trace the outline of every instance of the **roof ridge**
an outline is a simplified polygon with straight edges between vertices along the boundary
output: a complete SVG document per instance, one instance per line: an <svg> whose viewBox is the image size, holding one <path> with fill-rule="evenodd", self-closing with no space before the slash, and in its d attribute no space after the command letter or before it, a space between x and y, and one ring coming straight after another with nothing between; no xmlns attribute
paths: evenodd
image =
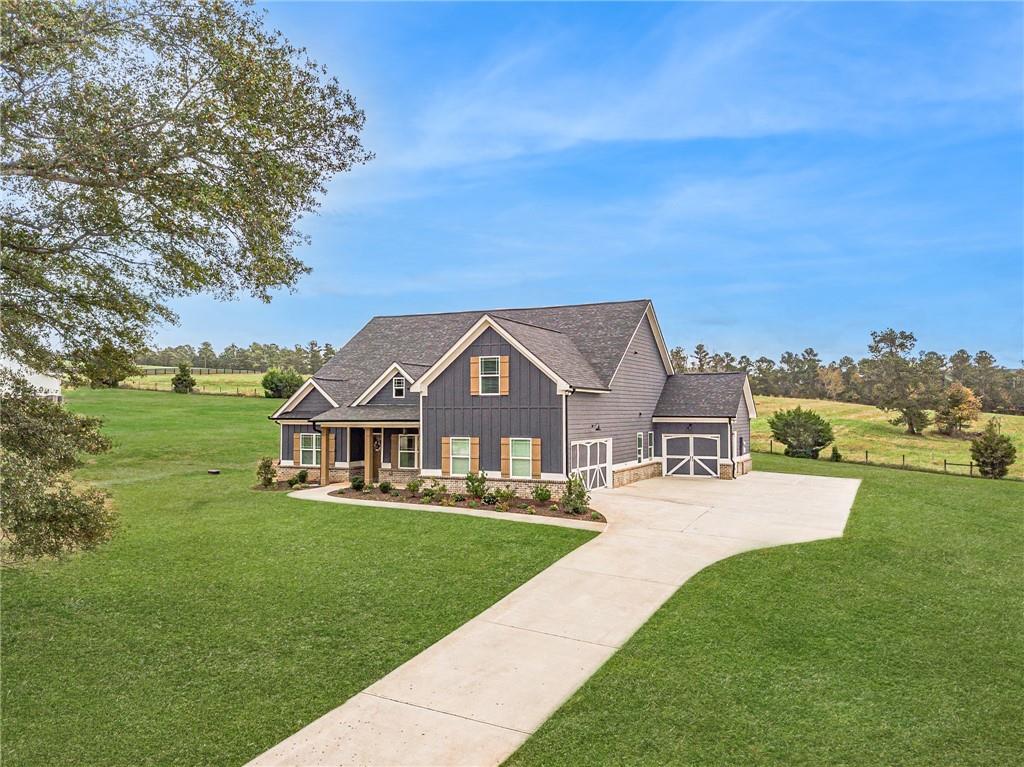
<svg viewBox="0 0 1024 767"><path fill-rule="evenodd" d="M736 371L682 371L681 375L749 375L745 372L747 371L740 370Z"/></svg>
<svg viewBox="0 0 1024 767"><path fill-rule="evenodd" d="M533 323L526 322L509 317L507 317L490 312L486 315L502 320L503 320L517 324L544 330L555 333L563 334L562 331Z"/></svg>
<svg viewBox="0 0 1024 767"><path fill-rule="evenodd" d="M463 310L444 312L429 312L387 315L375 315L370 319L390 319L406 317L445 316L464 314L468 315L479 314L493 314L497 312L514 311L525 311L549 309L574 308L593 306L604 306L618 304L643 303L652 303L650 298L638 298L636 299L592 302L575 304L565 304L538 306L505 307L485 309Z"/></svg>

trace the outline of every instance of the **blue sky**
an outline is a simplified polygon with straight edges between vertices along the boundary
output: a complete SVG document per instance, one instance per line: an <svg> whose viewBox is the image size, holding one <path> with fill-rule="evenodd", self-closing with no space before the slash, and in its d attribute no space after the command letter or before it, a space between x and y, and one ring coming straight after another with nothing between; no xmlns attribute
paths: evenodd
<svg viewBox="0 0 1024 767"><path fill-rule="evenodd" d="M271 304L192 298L174 303L182 324L158 331L159 343L331 342L339 347L373 315L651 297L669 343L769 356L813 345L825 358L864 354L869 330L892 326L914 331L925 349L987 348L1007 365L1024 358L1024 18L1017 4L686 4L385 4L273 3L267 21L337 75L366 111L365 145L377 154L375 161L333 181L319 214L302 222L313 242L299 254L314 269L293 294L279 294Z"/></svg>

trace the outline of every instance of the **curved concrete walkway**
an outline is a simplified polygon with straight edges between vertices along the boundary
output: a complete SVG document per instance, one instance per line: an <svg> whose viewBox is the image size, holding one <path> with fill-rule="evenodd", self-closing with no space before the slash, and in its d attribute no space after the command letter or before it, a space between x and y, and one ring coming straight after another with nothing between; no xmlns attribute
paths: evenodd
<svg viewBox="0 0 1024 767"><path fill-rule="evenodd" d="M252 761L253 766L345 765L414 766L498 765L510 755L648 619L689 577L715 561L751 549L841 536L860 481L856 480L755 472L734 481L675 478L650 479L624 488L594 492L592 505L610 520L604 533L570 553L482 613L360 693Z"/></svg>

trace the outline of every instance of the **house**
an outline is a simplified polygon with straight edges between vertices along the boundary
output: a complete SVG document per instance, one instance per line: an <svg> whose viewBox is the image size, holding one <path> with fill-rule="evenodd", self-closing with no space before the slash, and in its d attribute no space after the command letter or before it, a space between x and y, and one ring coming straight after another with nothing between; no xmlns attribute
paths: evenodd
<svg viewBox="0 0 1024 767"><path fill-rule="evenodd" d="M36 391L40 398L58 402L62 402L62 383L59 377L35 371L7 357L0 356L0 367L6 368L15 375L25 378Z"/></svg>
<svg viewBox="0 0 1024 767"><path fill-rule="evenodd" d="M386 480L400 484L414 477L428 477L462 490L466 473L482 470L495 485L510 485L524 495L538 482L548 483L557 496L568 477L578 472L589 488L612 487L659 475L734 478L750 471L750 419L756 412L745 373L676 374L649 299L581 305L375 317L270 417L280 425L279 477L285 479L306 468L310 481L342 482L359 473L370 483Z"/></svg>

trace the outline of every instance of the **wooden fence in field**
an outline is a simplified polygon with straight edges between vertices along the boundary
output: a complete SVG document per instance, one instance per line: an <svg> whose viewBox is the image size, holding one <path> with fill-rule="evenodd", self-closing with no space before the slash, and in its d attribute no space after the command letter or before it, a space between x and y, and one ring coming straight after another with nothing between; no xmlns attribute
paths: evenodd
<svg viewBox="0 0 1024 767"><path fill-rule="evenodd" d="M241 369L198 367L190 367L191 374L198 375L221 374L255 374L267 372L265 368L251 368ZM165 375L177 372L177 366L138 366L142 376L159 375Z"/></svg>
<svg viewBox="0 0 1024 767"><path fill-rule="evenodd" d="M198 383L190 393L194 394L227 396L250 397L266 397L265 391L261 387L239 386L224 384L209 386L209 387ZM173 384L153 381L148 383L136 383L122 382L118 388L135 390L173 392Z"/></svg>

